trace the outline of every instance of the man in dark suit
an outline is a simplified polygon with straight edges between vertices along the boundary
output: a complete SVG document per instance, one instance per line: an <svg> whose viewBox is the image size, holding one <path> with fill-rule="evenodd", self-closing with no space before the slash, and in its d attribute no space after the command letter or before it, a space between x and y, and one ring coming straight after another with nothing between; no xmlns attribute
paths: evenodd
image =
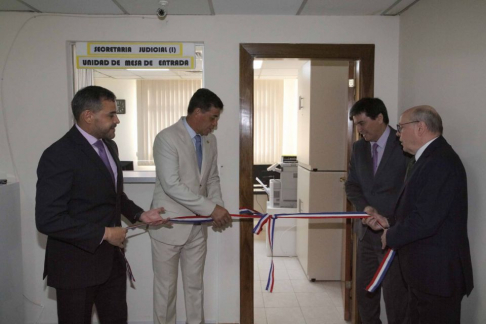
<svg viewBox="0 0 486 324"><path fill-rule="evenodd" d="M394 212L395 218L386 219L371 209L368 213L373 216L368 223L371 227L378 228L377 222L388 223L392 226L382 234L383 248L387 245L397 251L402 272L409 289L409 302L411 313L411 323L460 323L461 301L465 294L469 295L473 288L473 276L467 230L467 183L465 169L459 157L442 135L442 121L435 109L429 106L418 106L404 112L397 127L404 151L414 155L407 173L407 179Z"/></svg>
<svg viewBox="0 0 486 324"><path fill-rule="evenodd" d="M377 98L363 98L354 104L350 111L349 117L355 124L358 132L362 135L362 139L354 143L348 176L345 186L348 199L352 202L357 211L362 211L368 206L372 206L387 217L392 217L394 206L404 180L407 163L407 159L396 136L396 131L388 125L389 121L387 111L383 102ZM374 293L367 292L366 287L372 279L384 256L384 252L381 248L381 228L377 231L372 230L360 221L356 221L355 227L358 237L356 292L359 312L362 323L367 324L380 324L380 307L381 291L379 287ZM407 291L399 270L398 261L394 260L382 284L387 316L389 324L408 323L407 310Z"/></svg>
<svg viewBox="0 0 486 324"><path fill-rule="evenodd" d="M76 123L67 134L44 151L38 166L38 177L36 197L36 226L41 233L48 235L44 273L48 286L56 288L59 323L90 323L94 303L101 323L127 323L126 286L126 262L123 250L127 229L121 227L121 213L131 222L141 221L148 224L156 225L167 222L160 215L164 208L158 208L145 212L128 198L123 191L123 178L116 144L112 140L115 136L115 127L120 122L116 114L115 95L110 91L101 87L89 86L77 92L72 101L72 109Z"/></svg>

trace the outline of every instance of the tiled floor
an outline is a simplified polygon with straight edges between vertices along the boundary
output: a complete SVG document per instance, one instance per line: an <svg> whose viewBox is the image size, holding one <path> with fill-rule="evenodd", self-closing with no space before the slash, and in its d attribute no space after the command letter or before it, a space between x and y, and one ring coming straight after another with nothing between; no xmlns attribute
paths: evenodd
<svg viewBox="0 0 486 324"><path fill-rule="evenodd" d="M264 235L255 237L254 252L255 250L254 286L255 324L350 324L343 319L343 308L340 282L319 282L311 283L306 277L297 258L293 257L274 257L275 271L275 281L273 293L267 293L265 289L270 263L270 259L266 255Z"/></svg>

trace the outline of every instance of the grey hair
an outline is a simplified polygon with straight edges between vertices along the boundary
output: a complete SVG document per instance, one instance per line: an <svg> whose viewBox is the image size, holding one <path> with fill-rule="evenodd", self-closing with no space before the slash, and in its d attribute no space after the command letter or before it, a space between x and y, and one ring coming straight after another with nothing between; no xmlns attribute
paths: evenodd
<svg viewBox="0 0 486 324"><path fill-rule="evenodd" d="M442 120L440 116L434 108L430 106L419 106L412 110L410 118L413 120L424 122L430 132L442 135L443 129Z"/></svg>

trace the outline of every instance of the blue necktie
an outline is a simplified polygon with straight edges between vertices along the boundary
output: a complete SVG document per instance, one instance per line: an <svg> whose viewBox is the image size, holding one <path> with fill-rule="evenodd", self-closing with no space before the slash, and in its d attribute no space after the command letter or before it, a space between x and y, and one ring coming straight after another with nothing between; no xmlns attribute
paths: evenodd
<svg viewBox="0 0 486 324"><path fill-rule="evenodd" d="M195 137L196 143L196 149L197 159L198 163L199 171L201 171L202 161L202 152L201 137L200 135L196 135Z"/></svg>
<svg viewBox="0 0 486 324"><path fill-rule="evenodd" d="M108 159L103 143L101 140L99 140L93 144L98 148L100 158L101 158L104 164L107 168L112 178L113 182L114 183L115 183L115 179L114 174Z"/></svg>

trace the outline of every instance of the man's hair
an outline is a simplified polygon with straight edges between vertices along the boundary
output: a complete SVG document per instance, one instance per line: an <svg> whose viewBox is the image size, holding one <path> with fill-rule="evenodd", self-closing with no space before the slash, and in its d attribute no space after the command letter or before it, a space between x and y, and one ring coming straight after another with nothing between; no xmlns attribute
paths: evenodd
<svg viewBox="0 0 486 324"><path fill-rule="evenodd" d="M410 116L411 120L424 122L427 127L429 131L435 134L441 134L442 136L443 130L442 119L435 109L429 106L419 106L412 110Z"/></svg>
<svg viewBox="0 0 486 324"><path fill-rule="evenodd" d="M360 115L364 112L366 116L374 120L375 120L380 113L382 114L384 123L388 125L389 120L386 107L382 100L378 98L362 98L353 105L349 113L349 118L352 122L354 116Z"/></svg>
<svg viewBox="0 0 486 324"><path fill-rule="evenodd" d="M214 93L208 89L200 88L194 94L190 100L188 107L187 114L190 115L196 108L200 108L204 112L208 111L213 107L222 110L224 105L219 97Z"/></svg>
<svg viewBox="0 0 486 324"><path fill-rule="evenodd" d="M87 86L76 93L71 103L72 110L75 120L79 121L80 116L83 111L88 110L95 112L102 110L102 100L116 101L116 97L113 92L109 90L99 86Z"/></svg>

